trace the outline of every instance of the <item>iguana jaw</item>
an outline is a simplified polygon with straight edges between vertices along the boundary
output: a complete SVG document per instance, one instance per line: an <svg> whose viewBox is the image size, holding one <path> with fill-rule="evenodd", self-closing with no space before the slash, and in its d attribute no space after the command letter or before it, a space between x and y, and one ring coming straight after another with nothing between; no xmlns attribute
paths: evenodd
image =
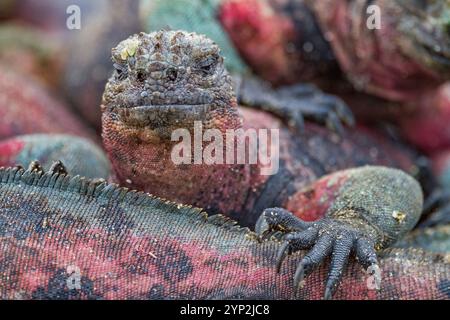
<svg viewBox="0 0 450 320"><path fill-rule="evenodd" d="M214 105L210 104L197 104L193 105L189 104L182 104L172 105L146 105L127 108L119 108L118 112L120 119L124 124L135 127L142 127L157 128L161 126L170 126L176 124L181 127L186 126L192 126L193 121L205 121L208 117L209 112L214 109Z"/></svg>

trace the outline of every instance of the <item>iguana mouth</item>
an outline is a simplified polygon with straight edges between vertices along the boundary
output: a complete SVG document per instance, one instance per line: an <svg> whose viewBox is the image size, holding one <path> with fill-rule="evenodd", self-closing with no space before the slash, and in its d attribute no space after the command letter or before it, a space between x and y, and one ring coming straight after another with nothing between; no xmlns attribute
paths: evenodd
<svg viewBox="0 0 450 320"><path fill-rule="evenodd" d="M163 125L176 124L174 123L182 124L184 123L192 125L193 121L201 121L205 119L213 107L211 104L160 104L156 105L144 105L126 108L120 108L119 113L120 119L126 124L138 127L148 126L153 127L159 127Z"/></svg>

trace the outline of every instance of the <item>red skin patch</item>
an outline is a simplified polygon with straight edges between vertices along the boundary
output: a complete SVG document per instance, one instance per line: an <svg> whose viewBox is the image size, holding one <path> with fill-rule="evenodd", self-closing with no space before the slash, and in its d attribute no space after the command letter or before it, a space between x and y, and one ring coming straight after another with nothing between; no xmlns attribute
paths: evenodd
<svg viewBox="0 0 450 320"><path fill-rule="evenodd" d="M23 240L18 240L12 237L1 238L0 259L3 263L2 276L9 280L0 289L0 296L11 299L30 298L38 289L45 292L67 292L66 279L70 276L68 266L79 268L80 276L92 282L91 295L107 299L147 299L153 290L158 294L155 298L229 298L240 294L246 297L259 297L285 299L293 298L292 285L292 276L300 257L295 255L288 258L283 266L281 274L276 274L273 260L275 252L267 251L267 262L261 252L257 256L247 247L229 248L229 252L221 252L208 244L207 239L190 239L178 240L169 237L161 238L154 238L149 235L138 237L129 232L119 235L112 235L101 229L85 229L79 230L51 224L52 233L43 235L34 234ZM401 267L401 261L381 259L380 265L385 275L382 294L368 289L367 276L356 263L351 263L344 275L344 280L334 296L338 299L375 299L398 298L410 299L443 298L438 289L436 275L429 262L421 264L416 263L407 268ZM298 295L299 299L322 299L327 268L325 264L305 279L305 285ZM84 287L75 294L79 298L90 298ZM58 281L51 281L59 271L61 276ZM170 267L171 273L164 274ZM257 250L264 250L261 244ZM183 269L188 271L181 273Z"/></svg>
<svg viewBox="0 0 450 320"><path fill-rule="evenodd" d="M286 82L292 82L292 77L296 77L292 73L292 62L288 52L286 50L287 45L295 38L295 31L293 23L285 16L281 15L274 11L266 1L250 0L245 1L239 0L228 0L223 3L219 10L218 16L222 25L241 54L249 65L256 70L261 77L273 83Z"/></svg>
<svg viewBox="0 0 450 320"><path fill-rule="evenodd" d="M11 139L6 141L0 142L0 167L5 166L3 167L11 166L15 165L15 159L17 156L22 150L25 144L22 140L18 139Z"/></svg>
<svg viewBox="0 0 450 320"><path fill-rule="evenodd" d="M431 154L441 150L450 149L450 83L446 83L437 90L422 98L418 104L416 112L409 117L400 120L400 125L404 135L412 143L428 154Z"/></svg>
<svg viewBox="0 0 450 320"><path fill-rule="evenodd" d="M129 234L120 237L108 236L103 229L94 229L80 234L70 229L61 229L61 238L47 238L44 245L41 239L35 235L23 241L10 244L16 248L11 252L22 252L15 257L15 266L27 266L19 270L11 265L12 269L4 270L6 275L10 271L18 281L10 281L8 291L12 298L19 292L32 293L40 287L47 288L47 284L57 270L66 270L71 265L79 268L81 277L86 277L94 282L94 293L108 299L145 298L152 287L161 286L165 297L178 296L184 292L191 292L192 296L207 296L220 290L231 295L235 287L239 288L239 284L245 285L247 292L256 291L263 281L272 276L273 269L269 265L265 267L252 260L252 253L237 248L225 254L219 252L203 241L181 242L171 238L157 239L146 237L139 237ZM166 255L169 251L173 254L182 252L191 266L190 272L183 275L175 271L184 269L182 265L168 266L174 259ZM174 270L170 278L165 277L162 271L166 265ZM0 261L5 258L0 250ZM279 277L284 279L287 283L287 275ZM17 285L21 290L14 291ZM53 228L61 228L53 224Z"/></svg>
<svg viewBox="0 0 450 320"><path fill-rule="evenodd" d="M402 49L396 44L401 42L398 37L405 37L397 33L395 24L398 19L389 17L399 13L391 12L387 1L381 0L376 2L382 9L381 29L369 30L366 25L366 19L353 15L364 7L357 7L355 3L343 0L324 0L311 2L323 30L331 44L336 57L344 73L363 91L394 101L414 101L425 93L434 88L442 82L438 75L434 74L407 56L402 53ZM356 8L351 7L354 3Z"/></svg>
<svg viewBox="0 0 450 320"><path fill-rule="evenodd" d="M345 182L347 177L343 173L339 172L328 176L327 176L313 183L313 184L290 197L286 206L286 209L292 212L297 216L306 221L315 221L324 217L330 206L331 206L338 195L341 187Z"/></svg>

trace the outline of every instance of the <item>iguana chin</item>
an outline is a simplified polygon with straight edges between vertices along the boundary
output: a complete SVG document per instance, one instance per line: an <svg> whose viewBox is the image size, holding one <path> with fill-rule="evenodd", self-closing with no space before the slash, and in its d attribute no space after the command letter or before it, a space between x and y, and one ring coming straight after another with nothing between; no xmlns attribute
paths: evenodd
<svg viewBox="0 0 450 320"><path fill-rule="evenodd" d="M104 182L69 176L61 164L55 164L47 173L36 163L26 170L18 168L0 168L0 299L321 299L326 270L322 265L306 279L303 290L296 293L293 289L292 274L303 257L304 253L295 253L288 257L279 273L276 272L276 260L281 244L275 240L258 241L256 235L223 216L207 216L203 210L171 202ZM355 263L351 262L344 272L342 284L335 292L336 299L448 299L450 294L449 255L431 254L415 249L389 249L384 251L379 261L383 279L380 290L376 290L376 275L367 274ZM405 175L389 169L374 172L386 172L392 177L399 176L411 181Z"/></svg>
<svg viewBox="0 0 450 320"><path fill-rule="evenodd" d="M290 240L283 248L290 251L310 248L310 252L300 265L296 277L296 284L300 283L304 272L318 265L326 256L333 256L325 297L329 298L336 288L351 250L356 250L360 262L366 266L377 264L375 251L388 246L412 228L419 219L422 208L422 190L415 180L401 171L379 167L369 167L340 172L318 179L328 172L374 161L360 142L349 140L335 146L332 134L321 135L320 130L313 126L308 133L318 138L306 146L275 118L264 112L239 108L218 47L207 37L181 31L162 31L149 34L141 33L125 40L112 50L112 58L116 71L107 83L102 103L103 139L118 181L123 184L174 201L203 207L209 212L220 212L236 218L245 225L252 225L264 209L274 206L281 206L293 212L299 219L285 212L282 219L258 224L274 229L296 232L288 236ZM193 129L194 121L200 121L205 129L215 129L225 136L226 129L251 128L278 128L280 132L280 169L277 175L268 177L260 174L261 165L205 164L190 164L176 165L171 160L171 149L177 143L171 140L171 132L178 128ZM309 224L302 220L317 221ZM285 252L281 251L280 262Z"/></svg>

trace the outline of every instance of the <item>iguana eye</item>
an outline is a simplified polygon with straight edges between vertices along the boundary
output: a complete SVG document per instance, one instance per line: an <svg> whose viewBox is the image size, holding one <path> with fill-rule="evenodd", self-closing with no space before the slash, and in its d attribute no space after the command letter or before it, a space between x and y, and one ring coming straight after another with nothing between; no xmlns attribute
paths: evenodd
<svg viewBox="0 0 450 320"><path fill-rule="evenodd" d="M128 73L127 67L123 65L115 63L113 66L114 66L116 73L116 78L119 80L123 80L127 77Z"/></svg>
<svg viewBox="0 0 450 320"><path fill-rule="evenodd" d="M210 57L206 59L199 62L198 63L198 67L204 74L208 74L212 72L214 70L217 63L217 58L215 57Z"/></svg>

